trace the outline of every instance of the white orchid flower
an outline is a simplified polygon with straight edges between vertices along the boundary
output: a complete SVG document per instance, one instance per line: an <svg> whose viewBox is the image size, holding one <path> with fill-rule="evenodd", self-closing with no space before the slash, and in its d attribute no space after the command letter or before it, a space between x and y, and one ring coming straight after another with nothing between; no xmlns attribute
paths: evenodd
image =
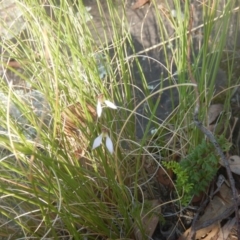
<svg viewBox="0 0 240 240"><path fill-rule="evenodd" d="M103 134L101 134L96 138L95 139L93 143L92 150L93 150L101 145L103 136Z"/></svg>
<svg viewBox="0 0 240 240"><path fill-rule="evenodd" d="M102 144L102 140L104 136L106 139L106 146L109 152L112 154L114 151L113 143L111 139L106 132L102 132L97 138L96 137L93 143L92 150L93 150L98 147Z"/></svg>
<svg viewBox="0 0 240 240"><path fill-rule="evenodd" d="M104 103L105 103L107 107L114 109L117 109L117 106L115 104L108 100L105 100Z"/></svg>
<svg viewBox="0 0 240 240"><path fill-rule="evenodd" d="M112 155L114 151L113 143L110 137L107 135L106 138L106 146L108 150Z"/></svg>
<svg viewBox="0 0 240 240"><path fill-rule="evenodd" d="M97 113L98 117L100 117L102 113L102 106L100 101L98 101L97 104Z"/></svg>
<svg viewBox="0 0 240 240"><path fill-rule="evenodd" d="M117 109L117 106L115 104L108 100L103 100L103 94L102 94L98 96L97 109L97 113L98 117L100 117L102 113L102 105L104 102L106 106L113 109Z"/></svg>

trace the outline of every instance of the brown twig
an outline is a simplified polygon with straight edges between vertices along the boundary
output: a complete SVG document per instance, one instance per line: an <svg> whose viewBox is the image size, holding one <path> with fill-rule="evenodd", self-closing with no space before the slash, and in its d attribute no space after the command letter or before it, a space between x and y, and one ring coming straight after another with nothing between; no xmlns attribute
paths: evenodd
<svg viewBox="0 0 240 240"><path fill-rule="evenodd" d="M188 30L189 34L188 33L187 45L188 43L187 49L188 73L189 73L190 81L195 84L196 84L195 91L197 101L196 104L194 112L194 120L195 124L209 140L214 146L217 152L224 164L226 169L230 184L235 204L234 209L235 207L235 215L237 223L239 223L238 218L238 199L237 192L235 186L235 182L233 178L232 173L230 169L229 163L220 146L211 131L206 128L198 118L200 105L199 95L197 82L196 81L193 75L191 67L191 35L193 19L193 5L191 5L190 10L190 14ZM196 232L195 225L196 219L194 219L189 238L192 239ZM239 237L240 232L238 229L238 235Z"/></svg>

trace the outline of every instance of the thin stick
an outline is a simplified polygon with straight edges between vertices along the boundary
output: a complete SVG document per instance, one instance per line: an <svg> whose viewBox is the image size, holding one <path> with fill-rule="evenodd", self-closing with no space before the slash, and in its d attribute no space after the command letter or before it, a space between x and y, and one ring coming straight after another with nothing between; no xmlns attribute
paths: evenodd
<svg viewBox="0 0 240 240"><path fill-rule="evenodd" d="M194 84L196 84L195 91L197 101L196 104L194 112L194 122L197 127L198 127L214 146L217 152L224 164L226 169L230 184L233 196L233 198L235 202L235 215L237 223L239 224L238 207L238 197L237 192L235 186L235 182L233 178L232 173L230 169L229 163L221 148L216 139L210 130L207 129L198 118L200 105L199 95L197 82L196 81L192 73L191 64L191 34L193 18L193 5L191 4L189 23L188 38L187 44L188 44L187 49L188 71L190 79L190 81ZM190 240L194 236L196 231L194 226L196 221L196 218L192 226L190 236ZM238 225L238 237L239 235L240 237L240 229Z"/></svg>

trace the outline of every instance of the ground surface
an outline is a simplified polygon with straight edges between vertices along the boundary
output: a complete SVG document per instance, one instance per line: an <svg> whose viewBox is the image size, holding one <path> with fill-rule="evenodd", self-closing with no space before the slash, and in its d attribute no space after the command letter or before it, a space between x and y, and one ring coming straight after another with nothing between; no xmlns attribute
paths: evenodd
<svg viewBox="0 0 240 240"><path fill-rule="evenodd" d="M175 65L171 66L171 70L167 70L165 67L166 59L160 44L162 40L160 36L154 8L149 4L147 4L142 8L134 10L131 7L135 1L131 0L127 0L125 5L125 9L129 24L130 31L134 44L137 53L140 52L139 57L140 62L143 69L144 75L149 86L154 86L158 84L162 81L163 86L171 85L171 79L163 80L176 71ZM102 0L101 6L106 15L103 23L95 0L83 0L84 4L89 7L91 7L90 13L93 18L92 20L97 30L95 34L97 42L104 37L103 32L103 28L108 32L107 36L110 43L112 40L112 31L109 19L106 0ZM173 89L173 93L176 97L172 100L170 91L165 91L162 95L156 111L156 119L160 122L166 118L178 101L176 90ZM132 75L137 84L136 88L133 88L133 95L136 100L136 105L142 101L146 97L143 93L143 84L135 65L133 64L132 70ZM163 0L158 0L157 3L164 19L164 24L168 32L168 36L174 36L174 31L166 13L166 2ZM202 23L201 14L201 6L202 2L198 1L192 1L194 6L194 27L198 26ZM216 88L223 88L226 84L227 78L227 74L224 70L224 64L222 64L223 71L220 68L215 81L216 83ZM139 116L138 118L137 131L137 137L140 139L148 122L146 118ZM14 85L22 85L23 83L12 73L8 71L2 70L2 74L8 83L12 80ZM196 36L194 39L194 49L197 53L201 44L201 40L202 28L199 28L196 32ZM231 50L233 43L231 35L235 29L235 19L233 18L231 29L229 29L229 40L225 49ZM163 239L163 234L164 230L168 231L170 229L157 229L159 230L155 235L154 239ZM143 104L136 111L141 115L148 116ZM123 10L120 5L121 0L115 1L118 6L119 4L119 15ZM167 1L172 10L174 10L174 6L171 1ZM170 50L167 57L170 61L173 56ZM158 99L159 95L152 96L153 103ZM238 40L239 54L240 56L240 37ZM157 45L159 45L148 52L147 49ZM237 92L236 99L240 99L238 91ZM170 218L170 221L177 221L174 218ZM129 49L129 55L133 54ZM177 80L177 75L175 75L175 80ZM221 9L221 3L218 7ZM174 40L172 43L174 48ZM186 79L186 83L190 80Z"/></svg>

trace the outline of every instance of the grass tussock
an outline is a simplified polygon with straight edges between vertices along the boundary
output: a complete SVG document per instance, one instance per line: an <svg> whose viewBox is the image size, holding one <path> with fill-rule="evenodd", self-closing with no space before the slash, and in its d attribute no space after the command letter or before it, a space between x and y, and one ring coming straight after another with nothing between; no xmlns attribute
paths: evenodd
<svg viewBox="0 0 240 240"><path fill-rule="evenodd" d="M1 125L0 194L0 237L11 239L44 238L59 239L103 239L134 238L140 234L146 240L149 232L144 224L143 217L156 215L155 209L151 204L151 200L162 198L161 208L170 203L175 204L180 211L191 199L194 191L191 184L191 191L184 191L190 194L185 199L181 186L173 184L174 179L162 161L188 159L189 154L198 154L194 150L200 145L204 145L205 137L195 126L192 117L197 101L200 101L200 119L207 126L208 108L214 102L223 103L224 111L228 114L230 110L231 100L240 81L234 74L235 35L229 30L233 20L238 14L235 8L235 1L229 1L224 6L217 0L200 3L202 25L189 28L193 9L188 0L182 5L174 0L171 6L167 4L160 6L153 0L151 4L161 39L161 43L155 46L162 53L162 63L156 59L155 63L165 69L167 74L161 75L153 85L146 78L141 61L142 53L136 51L128 20L124 3L116 1L96 1L96 8L99 14L97 20L92 19L91 11L79 1L49 1L43 4L33 0L16 1L16 5L24 18L24 30L18 33L9 29L14 38L3 37L1 43L2 53L1 62L5 72L2 76L0 88L1 103L0 112ZM160 171L164 172L172 186L173 196L165 195L155 188L156 174ZM226 53L228 57L226 65L227 78L223 85L217 86L215 81L219 67ZM162 97L166 92L170 100L169 114L164 118L157 117ZM199 99L195 95L194 86L189 77L187 58L189 44L191 44L191 64L193 73L198 85ZM226 51L229 33L233 47L231 53ZM5 76L9 73L14 73L15 81ZM139 123L143 134L137 139ZM164 216L158 213L159 221L164 222ZM224 118L225 125L229 125L230 118ZM225 143L232 142L226 136ZM146 62L151 58L145 54ZM96 23L101 25L101 31ZM4 26L5 30L10 26Z"/></svg>

